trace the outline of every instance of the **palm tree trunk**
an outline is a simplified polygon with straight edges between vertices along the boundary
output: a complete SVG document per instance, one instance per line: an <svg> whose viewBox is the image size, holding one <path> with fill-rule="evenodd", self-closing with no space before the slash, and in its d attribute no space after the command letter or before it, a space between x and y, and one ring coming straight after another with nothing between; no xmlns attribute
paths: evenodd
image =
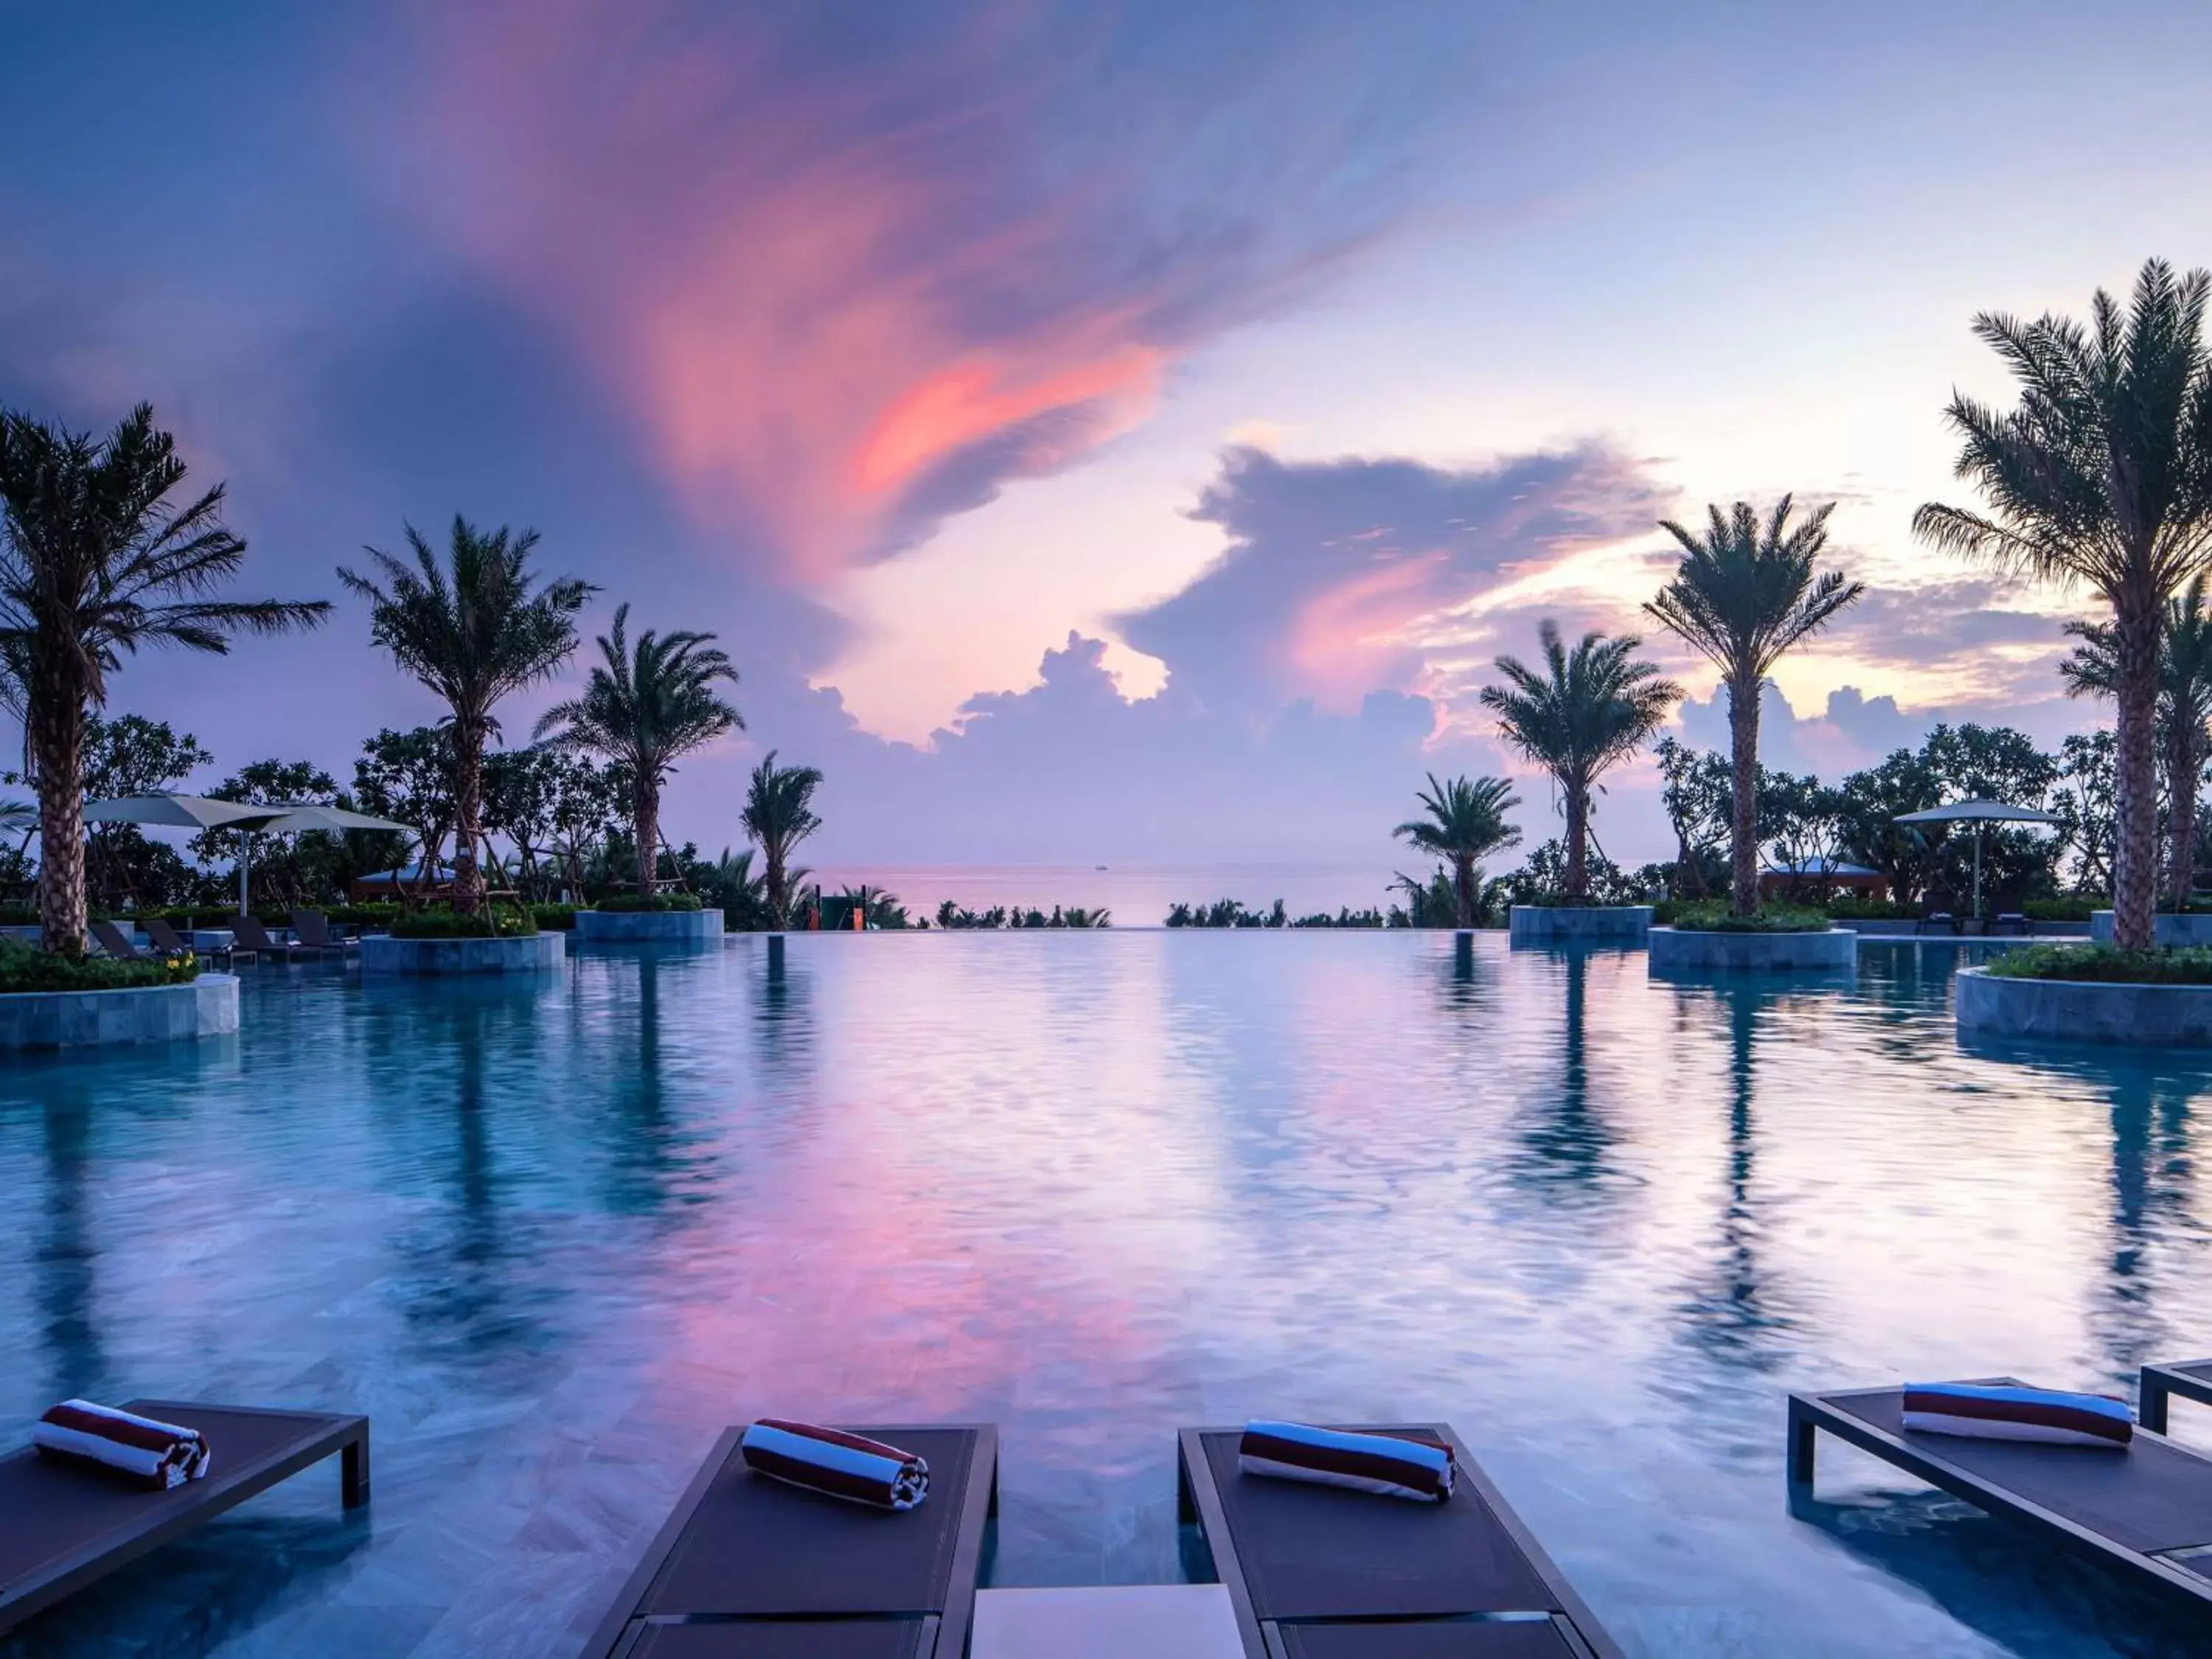
<svg viewBox="0 0 2212 1659"><path fill-rule="evenodd" d="M82 955L88 925L83 818L82 744L84 710L82 696L72 688L58 691L46 686L32 703L33 742L37 759L41 850L39 890L43 950L76 957Z"/></svg>
<svg viewBox="0 0 2212 1659"><path fill-rule="evenodd" d="M1457 927L1470 930L1474 925L1474 899L1473 885L1473 860L1463 854L1455 856L1454 889Z"/></svg>
<svg viewBox="0 0 2212 1659"><path fill-rule="evenodd" d="M1589 804L1588 785L1571 781L1565 789L1566 830L1566 859L1564 896L1571 903L1583 903L1588 894L1587 844Z"/></svg>
<svg viewBox="0 0 2212 1659"><path fill-rule="evenodd" d="M1737 915L1754 915L1759 906L1757 857L1756 815L1759 687L1755 676L1735 676L1729 682L1733 777L1731 910Z"/></svg>
<svg viewBox="0 0 2212 1659"><path fill-rule="evenodd" d="M464 913L474 913L481 902L484 886L477 863L477 848L481 837L481 776L483 734L472 721L458 717L454 722L454 800L457 825L453 896L454 908Z"/></svg>
<svg viewBox="0 0 2212 1659"><path fill-rule="evenodd" d="M2159 674L2160 611L2153 603L2136 603L2114 608L2118 677L2117 704L2116 828L2114 867L2114 944L2122 950L2148 950L2154 945L2158 862L2155 713Z"/></svg>
<svg viewBox="0 0 2212 1659"><path fill-rule="evenodd" d="M641 774L634 797L634 828L637 846L637 867L641 902L649 905L654 891L659 845L659 804L657 790L647 783Z"/></svg>
<svg viewBox="0 0 2212 1659"><path fill-rule="evenodd" d="M2201 739L2176 710L2166 735L2169 814L2167 868L2169 892L2177 914L2186 909L2191 892L2194 865L2196 809Z"/></svg>
<svg viewBox="0 0 2212 1659"><path fill-rule="evenodd" d="M783 851L779 841L772 836L763 839L763 848L765 868L765 889L773 926L775 930L787 930L790 921L790 903Z"/></svg>

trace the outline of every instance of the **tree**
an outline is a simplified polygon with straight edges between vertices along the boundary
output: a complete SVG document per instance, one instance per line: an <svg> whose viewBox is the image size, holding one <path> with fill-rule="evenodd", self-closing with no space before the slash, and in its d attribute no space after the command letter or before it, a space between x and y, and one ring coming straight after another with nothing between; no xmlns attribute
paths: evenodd
<svg viewBox="0 0 2212 1659"><path fill-rule="evenodd" d="M2075 854L2074 890L2081 892L2109 893L2118 818L2115 798L2116 745L2114 733L2108 728L2085 734L2071 734L2062 741L2058 787L2051 799L2050 809L2059 820L2053 861L2069 848Z"/></svg>
<svg viewBox="0 0 2212 1659"><path fill-rule="evenodd" d="M681 629L661 637L648 629L629 647L625 632L629 605L616 611L611 633L596 640L604 661L592 669L583 695L550 709L538 722L535 736L562 747L598 754L617 767L630 790L640 897L647 900L653 894L659 844L660 797L676 760L744 723L737 708L715 692L717 682L737 683L738 672L710 634Z"/></svg>
<svg viewBox="0 0 2212 1659"><path fill-rule="evenodd" d="M87 718L82 742L83 790L88 800L160 793L172 787L214 759L194 736L133 714L108 720L94 714ZM185 896L192 878L190 869L172 847L147 836L137 824L102 823L87 826L87 884L88 901L115 907L127 898L140 903L161 903ZM20 781L12 773L0 781Z"/></svg>
<svg viewBox="0 0 2212 1659"><path fill-rule="evenodd" d="M326 897L347 865L342 837L319 831L283 838L256 839L252 842L251 875L269 899L297 904ZM272 805L340 804L336 780L310 762L271 758L252 763L208 792L211 799ZM189 848L204 869L222 861L234 865L248 854L248 833L217 829L195 835Z"/></svg>
<svg viewBox="0 0 2212 1659"><path fill-rule="evenodd" d="M1462 775L1443 783L1431 773L1427 790L1416 795L1427 817L1400 824L1392 834L1447 864L1452 872L1455 915L1460 928L1475 927L1477 915L1476 866L1481 860L1520 841L1522 832L1505 820L1504 813L1521 804L1506 781L1492 777L1471 781Z"/></svg>
<svg viewBox="0 0 2212 1659"><path fill-rule="evenodd" d="M454 769L451 726L417 727L404 732L384 728L365 742L355 765L355 793L363 811L413 826L416 837L417 897L426 896L434 884L445 841L453 831L456 813L453 793ZM386 868L398 869L405 859L402 848Z"/></svg>
<svg viewBox="0 0 2212 1659"><path fill-rule="evenodd" d="M410 525L404 530L415 565L367 548L384 586L342 566L337 573L347 587L370 602L372 641L391 653L398 665L447 702L453 739L456 908L474 910L483 887L476 860L483 836L481 779L484 746L500 730L493 711L504 696L550 677L575 648L575 617L593 586L576 579L556 578L538 586L528 560L539 538L534 530L515 534L504 526L488 536L455 515L445 566L426 539Z"/></svg>
<svg viewBox="0 0 2212 1659"><path fill-rule="evenodd" d="M1496 666L1510 684L1484 688L1480 701L1497 715L1504 735L1522 754L1549 772L1561 793L1566 824L1564 896L1571 903L1584 901L1589 890L1586 849L1592 792L1603 772L1635 752L1663 723L1683 691L1652 665L1633 659L1638 640L1590 632L1570 652L1563 646L1557 623L1547 618L1539 624L1544 666L1536 671L1508 656L1497 659Z"/></svg>
<svg viewBox="0 0 2212 1659"><path fill-rule="evenodd" d="M776 928L790 927L796 884L808 872L791 868L789 860L797 845L819 830L823 821L811 809L812 798L824 779L820 770L809 767L778 768L775 751L770 750L750 776L746 804L740 817L744 829L762 849L769 904Z"/></svg>
<svg viewBox="0 0 2212 1659"><path fill-rule="evenodd" d="M42 854L39 887L44 949L81 954L87 922L83 832L83 741L87 716L106 704L109 680L125 653L164 644L222 654L238 634L275 634L319 623L327 602L223 601L208 596L239 571L246 544L223 526L222 484L180 507L171 501L187 475L171 434L155 428L150 407L142 404L102 440L0 411L0 657L20 685L27 745L40 802Z"/></svg>
<svg viewBox="0 0 2212 1659"><path fill-rule="evenodd" d="M2157 874L2155 714L2160 679L2160 638L2168 605L2212 557L2212 371L2202 336L2212 275L2200 270L2179 278L2163 260L2144 264L2126 311L2102 289L2093 295L2091 327L2047 313L2033 323L1989 312L1974 319L1973 332L1998 353L2020 383L2020 404L2008 414L1954 392L1946 416L1963 443L1954 471L1976 484L1989 507L1987 514L1930 502L1915 513L1915 532L1937 547L2022 576L2091 586L2110 607L2116 678L2118 778L2113 942L2124 950L2152 946Z"/></svg>
<svg viewBox="0 0 2212 1659"><path fill-rule="evenodd" d="M1699 538L1671 520L1661 523L1684 550L1676 574L1644 610L1718 667L1729 692L1733 771L1732 909L1748 915L1758 908L1758 838L1755 817L1759 694L1763 682L1780 658L1863 595L1863 586L1835 570L1815 575L1814 564L1826 547L1832 502L1791 528L1792 498L1785 495L1762 524L1750 503L1738 501L1727 515L1712 505L1706 533Z"/></svg>
<svg viewBox="0 0 2212 1659"><path fill-rule="evenodd" d="M2167 878L2169 896L2177 911L2186 908L2194 877L2197 785L2212 750L2206 726L2212 715L2212 619L2205 611L2205 577L2198 574L2168 606L2159 654L2159 684L2154 721L2163 765L2168 841ZM2118 643L2112 624L2075 622L2066 631L2084 641L2059 665L2069 696L2117 696L2120 679Z"/></svg>
<svg viewBox="0 0 2212 1659"><path fill-rule="evenodd" d="M1876 765L1847 776L1841 787L1842 850L1853 861L1885 872L1899 902L1931 890L1962 892L1970 882L1975 834L1971 828L1945 824L1900 825L1898 816L1961 800L1989 798L2034 807L2041 805L2060 775L2059 763L2017 730L1966 723L1934 726L1919 751L1899 749ZM1987 883L2002 893L2055 885L2055 860L2064 843L2027 829L1997 829L1986 831Z"/></svg>

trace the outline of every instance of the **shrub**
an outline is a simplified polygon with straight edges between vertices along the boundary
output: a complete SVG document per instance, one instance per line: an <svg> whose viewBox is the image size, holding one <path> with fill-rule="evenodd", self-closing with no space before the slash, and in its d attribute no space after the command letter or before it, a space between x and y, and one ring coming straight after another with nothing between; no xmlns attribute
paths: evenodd
<svg viewBox="0 0 2212 1659"><path fill-rule="evenodd" d="M1830 919L1839 921L1882 921L1911 919L1917 914L1911 908L1890 900L1875 900L1856 895L1843 894L1832 898L1825 908Z"/></svg>
<svg viewBox="0 0 2212 1659"><path fill-rule="evenodd" d="M631 894L615 895L601 900L595 908L603 912L671 911L696 911L702 908L702 902L695 893L669 893L645 896Z"/></svg>
<svg viewBox="0 0 2212 1659"><path fill-rule="evenodd" d="M1992 976L2057 981L2179 985L2212 985L2212 948L2199 947L2124 951L2108 945L2054 944L2028 945L2005 951L1990 960L1986 969Z"/></svg>
<svg viewBox="0 0 2212 1659"><path fill-rule="evenodd" d="M539 930L535 918L527 911L506 907L467 915L443 908L434 908L399 917L392 923L392 937L424 939L534 936Z"/></svg>
<svg viewBox="0 0 2212 1659"><path fill-rule="evenodd" d="M577 907L564 903L542 903L531 906L531 912L539 931L573 932Z"/></svg>
<svg viewBox="0 0 2212 1659"><path fill-rule="evenodd" d="M76 957L48 954L23 941L0 939L0 994L102 990L139 988L191 982L199 972L197 960L189 954L148 962L126 962L104 957Z"/></svg>
<svg viewBox="0 0 2212 1659"><path fill-rule="evenodd" d="M1830 925L1828 915L1819 908L1769 904L1748 917L1732 915L1725 901L1713 900L1677 906L1669 925L1683 931L1733 933L1782 933L1826 931Z"/></svg>
<svg viewBox="0 0 2212 1659"><path fill-rule="evenodd" d="M37 907L31 905L0 904L0 926L39 926L41 919Z"/></svg>

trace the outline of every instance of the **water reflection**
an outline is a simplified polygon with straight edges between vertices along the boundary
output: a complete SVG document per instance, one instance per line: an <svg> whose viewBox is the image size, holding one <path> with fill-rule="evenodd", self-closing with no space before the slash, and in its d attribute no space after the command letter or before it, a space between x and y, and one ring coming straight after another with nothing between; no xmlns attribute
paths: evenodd
<svg viewBox="0 0 2212 1659"><path fill-rule="evenodd" d="M98 1251L89 1210L90 1116L82 1102L70 1098L50 1103L40 1115L46 1171L40 1237L35 1254L36 1296L51 1396L64 1399L91 1391L107 1371L95 1316Z"/></svg>
<svg viewBox="0 0 2212 1659"><path fill-rule="evenodd" d="M1602 954L1617 968L1621 952L1600 953L1584 946L1559 946L1541 953L1557 964L1561 989L1557 1084L1555 1089L1540 1091L1519 1138L1523 1154L1516 1171L1522 1179L1584 1199L1603 1193L1614 1131L1592 1094L1589 1006L1593 955ZM1526 963L1533 953L1525 949L1516 951L1516 960Z"/></svg>

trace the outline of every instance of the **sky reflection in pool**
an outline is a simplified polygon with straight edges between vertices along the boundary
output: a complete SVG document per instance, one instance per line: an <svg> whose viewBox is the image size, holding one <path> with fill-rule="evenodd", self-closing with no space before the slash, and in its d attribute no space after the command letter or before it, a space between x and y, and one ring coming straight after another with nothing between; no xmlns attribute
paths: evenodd
<svg viewBox="0 0 2212 1659"><path fill-rule="evenodd" d="M2182 1056L2064 1049L1961 1050L1948 1017L1950 951L1870 947L1856 981L1652 982L1640 953L1510 952L1493 936L1455 963L1449 936L1124 933L794 939L780 981L755 939L708 956L588 955L541 986L363 986L336 969L249 969L240 1038L93 1057L9 1060L0 1089L0 1432L66 1393L167 1395L345 1407L373 1415L378 1475L366 1517L341 1517L332 1477L292 1483L0 1644L0 1654L538 1655L574 1651L720 1425L765 1413L860 1421L990 1418L1003 1428L1005 1506L991 1572L1000 1584L1177 1577L1172 1429L1261 1414L1452 1420L1632 1652L1656 1655L2136 1654L2190 1651L2188 1632L2156 1607L1870 1463L1828 1451L1819 1501L1791 1515L1782 1486L1782 1394L1790 1387L2000 1371L2128 1393L2137 1363L2212 1352L2207 1215L2193 1146L2209 1068ZM2212 1446L2212 1416L2179 1408L2179 1432Z"/></svg>

